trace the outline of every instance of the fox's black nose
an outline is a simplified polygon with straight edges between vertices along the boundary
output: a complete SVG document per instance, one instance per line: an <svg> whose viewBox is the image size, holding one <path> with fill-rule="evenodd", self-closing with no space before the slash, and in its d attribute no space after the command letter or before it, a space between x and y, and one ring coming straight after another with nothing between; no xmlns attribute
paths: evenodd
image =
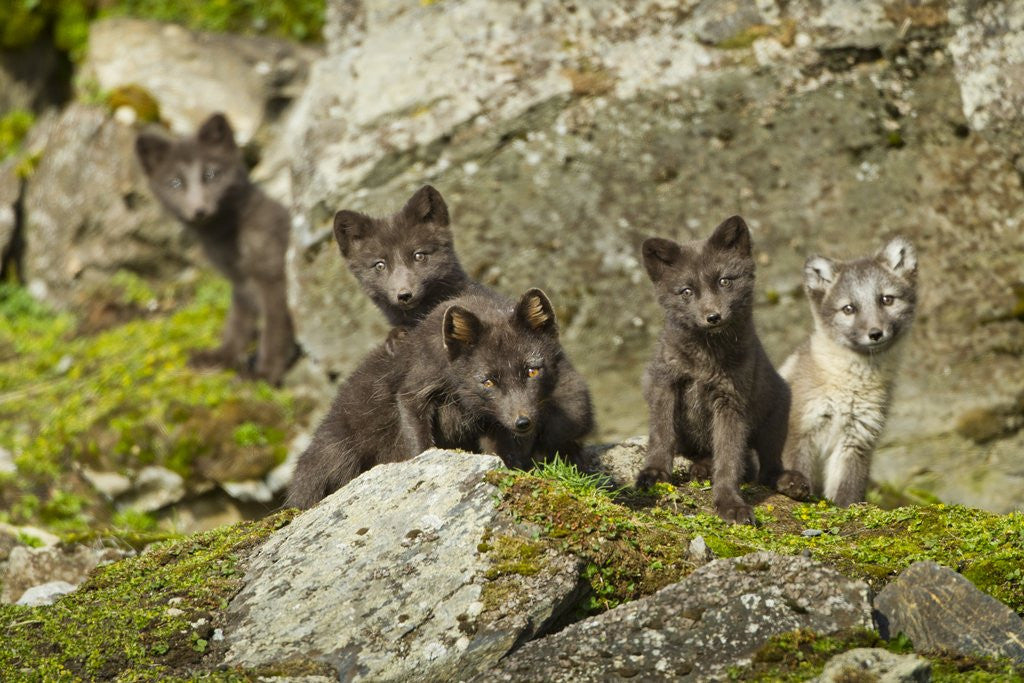
<svg viewBox="0 0 1024 683"><path fill-rule="evenodd" d="M406 290L398 293L397 296L398 301L402 303L408 303L412 297L412 293Z"/></svg>
<svg viewBox="0 0 1024 683"><path fill-rule="evenodd" d="M718 313L711 313L706 316L707 322L712 325L716 325L720 323L721 319L721 315Z"/></svg>
<svg viewBox="0 0 1024 683"><path fill-rule="evenodd" d="M200 221L205 219L207 217L207 213L205 209L200 208L195 210L194 216L194 220Z"/></svg>
<svg viewBox="0 0 1024 683"><path fill-rule="evenodd" d="M522 433L528 432L532 426L532 422L530 418L525 416L519 416L516 420L514 424L516 431Z"/></svg>
<svg viewBox="0 0 1024 683"><path fill-rule="evenodd" d="M873 328L868 332L868 336L871 341L878 341L882 339L884 335L883 331L877 328Z"/></svg>

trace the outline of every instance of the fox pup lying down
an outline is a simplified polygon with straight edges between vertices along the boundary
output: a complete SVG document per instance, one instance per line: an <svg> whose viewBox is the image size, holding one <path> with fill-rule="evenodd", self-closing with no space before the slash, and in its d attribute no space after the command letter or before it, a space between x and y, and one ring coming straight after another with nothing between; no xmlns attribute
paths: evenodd
<svg viewBox="0 0 1024 683"><path fill-rule="evenodd" d="M391 335L386 343L374 350L340 388L332 407L299 460L288 496L288 504L306 509L374 465L408 459L433 446L498 454L510 466L523 466L558 453L574 456L593 423L589 391L561 348L553 308L543 291L531 289L516 302L486 291L455 298L436 308L422 323L404 333Z"/></svg>

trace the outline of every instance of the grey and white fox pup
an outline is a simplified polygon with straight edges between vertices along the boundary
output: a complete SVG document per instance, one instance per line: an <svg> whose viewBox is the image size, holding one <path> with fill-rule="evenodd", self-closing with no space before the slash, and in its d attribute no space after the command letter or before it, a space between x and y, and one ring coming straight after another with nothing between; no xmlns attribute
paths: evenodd
<svg viewBox="0 0 1024 683"><path fill-rule="evenodd" d="M842 507L865 500L872 455L887 420L902 343L913 321L916 305L917 256L913 245L901 236L891 240L873 256L840 262L819 256L809 257L804 268L804 283L814 320L812 336L783 363L779 371L790 385L792 396L788 435L783 457L784 466L804 474L811 494L824 496Z"/></svg>
<svg viewBox="0 0 1024 683"><path fill-rule="evenodd" d="M196 235L208 259L232 284L231 304L219 348L195 352L190 359L194 366L226 366L277 384L297 353L294 332L286 298L285 257L289 241L290 223L288 211L251 182L231 127L223 113L210 116L192 137L177 140L145 131L136 138L136 151L152 190L166 209ZM248 348L263 320L254 368L249 369Z"/></svg>
<svg viewBox="0 0 1024 683"><path fill-rule="evenodd" d="M642 245L643 261L665 314L665 325L644 376L644 393L649 406L650 432L647 460L636 481L639 487L670 479L674 454L679 453L694 462L692 473L699 478L712 477L714 508L721 518L735 523L754 524L753 509L741 497L739 486L744 479L757 477L771 486L782 486L791 475L782 471L781 460L789 408L789 388L771 365L754 328L753 311L755 267L749 230L741 217L733 216L719 225L708 239L681 244L662 238L649 238Z"/></svg>

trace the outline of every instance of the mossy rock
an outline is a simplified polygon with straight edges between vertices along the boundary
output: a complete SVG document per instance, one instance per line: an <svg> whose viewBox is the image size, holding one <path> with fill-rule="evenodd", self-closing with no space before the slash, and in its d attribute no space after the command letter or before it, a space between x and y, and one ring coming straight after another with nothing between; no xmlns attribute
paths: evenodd
<svg viewBox="0 0 1024 683"><path fill-rule="evenodd" d="M128 107L135 112L136 120L143 123L160 122L160 110L159 103L149 91L138 85L131 84L118 87L107 94L106 103L109 109L114 113L123 107Z"/></svg>

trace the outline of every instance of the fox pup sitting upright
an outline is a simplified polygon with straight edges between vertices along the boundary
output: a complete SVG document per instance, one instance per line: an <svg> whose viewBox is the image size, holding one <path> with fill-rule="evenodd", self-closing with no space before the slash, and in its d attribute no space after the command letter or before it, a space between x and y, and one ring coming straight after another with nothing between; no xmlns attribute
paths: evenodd
<svg viewBox="0 0 1024 683"><path fill-rule="evenodd" d="M771 365L755 331L752 312L755 268L749 231L741 217L735 215L719 225L709 239L682 244L660 238L649 238L642 245L643 261L665 313L665 325L643 379L644 393L649 406L650 432L647 460L636 481L639 487L670 479L674 454L680 453L694 462L694 475L702 478L711 475L715 510L726 521L754 524L753 510L740 496L739 485L745 476L757 476L770 485L777 485L781 474L781 458L789 407L789 389Z"/></svg>
<svg viewBox="0 0 1024 683"><path fill-rule="evenodd" d="M165 208L197 236L206 256L232 283L231 304L219 348L193 353L192 365L229 367L249 373L248 348L263 318L253 375L277 385L296 354L293 326L286 300L285 261L290 229L289 213L251 182L228 120L219 112L206 119L194 137L175 141L154 133L141 133L136 140L136 152L153 191Z"/></svg>
<svg viewBox="0 0 1024 683"><path fill-rule="evenodd" d="M894 238L873 256L840 263L817 255L807 260L804 270L805 288L815 323L812 335L779 369L793 391L789 430L783 457L784 465L805 475L812 494L823 495L842 507L865 499L872 452L885 425L899 358L898 350L912 322L915 313L917 260L915 248L904 238Z"/></svg>

